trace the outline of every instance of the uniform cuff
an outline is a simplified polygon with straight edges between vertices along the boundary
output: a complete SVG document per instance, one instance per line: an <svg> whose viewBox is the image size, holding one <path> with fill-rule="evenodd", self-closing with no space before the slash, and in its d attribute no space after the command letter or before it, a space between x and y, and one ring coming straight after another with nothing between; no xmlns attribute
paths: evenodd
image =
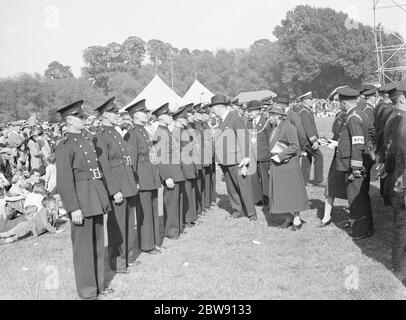
<svg viewBox="0 0 406 320"><path fill-rule="evenodd" d="M362 168L363 166L363 161L353 160L351 160L350 163L351 167L354 168Z"/></svg>
<svg viewBox="0 0 406 320"><path fill-rule="evenodd" d="M312 138L311 136L309 140L314 143L315 142L318 140L316 136L312 136Z"/></svg>

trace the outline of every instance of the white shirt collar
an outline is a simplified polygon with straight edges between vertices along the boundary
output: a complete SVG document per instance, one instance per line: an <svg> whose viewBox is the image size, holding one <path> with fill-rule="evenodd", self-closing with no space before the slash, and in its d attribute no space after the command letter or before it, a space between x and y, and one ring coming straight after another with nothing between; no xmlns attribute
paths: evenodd
<svg viewBox="0 0 406 320"><path fill-rule="evenodd" d="M221 116L223 122L225 119L231 111L231 110L229 107L226 112Z"/></svg>

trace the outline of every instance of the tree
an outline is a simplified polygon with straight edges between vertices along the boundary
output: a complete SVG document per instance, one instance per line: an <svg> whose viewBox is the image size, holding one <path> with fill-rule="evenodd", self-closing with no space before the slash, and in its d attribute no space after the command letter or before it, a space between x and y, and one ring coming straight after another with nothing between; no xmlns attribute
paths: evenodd
<svg viewBox="0 0 406 320"><path fill-rule="evenodd" d="M123 44L123 52L124 62L126 66L126 70L134 75L135 75L140 68L146 54L146 45L145 41L137 37L133 36L126 39Z"/></svg>
<svg viewBox="0 0 406 320"><path fill-rule="evenodd" d="M278 39L281 50L284 54L280 56L281 60L281 81L292 92L298 94L311 89L319 95L325 95L335 87L346 84L357 87L363 82L377 80L375 72L376 66L375 48L372 27L359 23L356 28L348 29L346 22L349 16L342 12L337 12L328 8L317 8L300 5L287 13L286 18L274 29L274 34ZM388 34L384 34L384 39L389 43L394 41Z"/></svg>
<svg viewBox="0 0 406 320"><path fill-rule="evenodd" d="M101 46L92 46L84 50L83 55L85 66L82 70L82 75L87 79L91 80L95 86L102 89L107 96L109 90L107 85L108 81L108 76L110 71L109 66L109 52L108 48Z"/></svg>
<svg viewBox="0 0 406 320"><path fill-rule="evenodd" d="M71 67L62 65L59 61L54 61L49 64L47 69L45 70L44 74L47 79L60 79L73 78L74 76L71 70Z"/></svg>

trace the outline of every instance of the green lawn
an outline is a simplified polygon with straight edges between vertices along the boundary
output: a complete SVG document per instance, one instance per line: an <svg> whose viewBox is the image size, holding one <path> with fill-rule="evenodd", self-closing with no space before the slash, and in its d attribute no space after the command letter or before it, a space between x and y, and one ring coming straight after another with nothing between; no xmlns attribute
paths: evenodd
<svg viewBox="0 0 406 320"><path fill-rule="evenodd" d="M226 222L228 204L225 185L218 173L219 208L211 210L201 218L198 224L179 240L164 240L166 248L161 255L139 255L142 264L132 269L132 273L128 275L116 275L110 283L116 292L108 297L114 299L406 299L406 290L390 271L390 251L392 222L390 208L384 207L375 181L371 186L376 230L373 237L354 243L346 233L334 225L321 230L317 228L324 201L322 188L308 187L308 195L313 209L302 213L302 219L306 222L299 232L269 227L259 207L258 209L259 221L251 222L244 218ZM27 239L12 245L0 246L0 268L1 272L0 289L0 299L77 299L75 289L69 226L65 225L66 232L58 235L45 235L35 239ZM335 224L348 218L346 201L339 201L332 215ZM45 283L52 277L52 267L46 273L45 266L55 266L59 274L59 286L55 289L46 289ZM331 118L317 119L320 134L330 137ZM321 148L325 158L325 177L331 162L332 150ZM358 287L349 288L348 284L358 273L359 277Z"/></svg>

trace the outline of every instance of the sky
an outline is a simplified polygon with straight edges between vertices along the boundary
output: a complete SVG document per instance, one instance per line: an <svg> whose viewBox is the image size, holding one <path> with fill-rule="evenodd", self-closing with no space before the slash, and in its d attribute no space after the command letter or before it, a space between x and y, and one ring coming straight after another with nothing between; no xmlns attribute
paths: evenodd
<svg viewBox="0 0 406 320"><path fill-rule="evenodd" d="M78 76L83 65L82 50L92 45L106 45L112 42L121 43L130 36L138 36L144 40L157 39L168 42L179 49L185 48L214 50L218 49L247 48L258 39L267 38L274 41L273 31L289 10L300 4L306 4L317 7L328 7L348 13L352 18L365 24L373 25L374 17L372 8L373 0L285 0L281 1L267 0L81 0L0 0L0 77L10 76L23 72L43 74L49 63L55 60L72 67L73 73ZM406 38L406 12L398 8L377 9L377 22L381 22L387 29L398 31ZM393 3L389 0L380 0L382 6ZM400 4L406 4L406 0L395 0Z"/></svg>

